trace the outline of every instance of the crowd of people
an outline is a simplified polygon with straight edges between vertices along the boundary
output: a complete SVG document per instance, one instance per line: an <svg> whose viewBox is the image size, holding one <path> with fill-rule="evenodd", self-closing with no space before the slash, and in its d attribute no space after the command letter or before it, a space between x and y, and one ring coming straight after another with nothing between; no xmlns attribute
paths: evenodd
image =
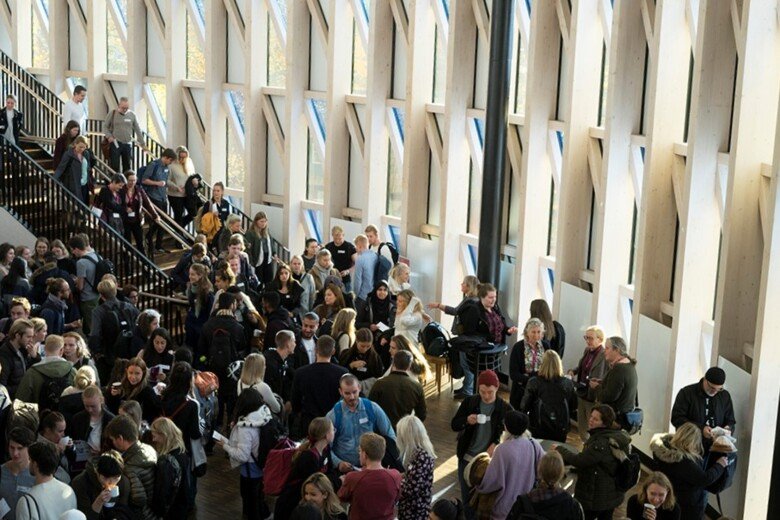
<svg viewBox="0 0 780 520"><path fill-rule="evenodd" d="M3 446L0 479L0 518L188 519L209 460L217 446L237 471L243 514L248 519L436 519L608 519L624 501L628 518L649 520L703 518L708 494L728 487L734 468L734 413L723 370L713 366L700 381L680 390L671 413L675 432L654 437L651 451L658 469L638 481L639 469L630 439L641 427L637 363L624 340L592 325L584 331L585 348L578 364L565 372L562 360L567 337L544 300L532 301L526 323L517 328L500 308L496 288L469 275L461 282L462 301L454 306L433 302L426 304L415 294L412 273L391 242L382 242L377 226L369 225L349 243L342 228L334 225L327 245L308 238L302 253L284 264L274 246L266 213L257 212L247 230L224 196L224 186L215 182L210 199L202 203L196 194L199 181L185 148L164 150L161 157L133 172L131 144L141 131L124 97L104 122L112 167L118 171L95 199L102 219L150 254L163 250L158 217L171 206L176 222L198 233L171 273L174 289L187 299L184 330L168 331L158 310L138 307L139 288L112 275L85 233L61 241L39 237L32 248L0 243L0 440ZM425 425L427 406L424 385L431 380L430 357L447 357L462 383L453 396L461 401L451 422L456 448L460 500L432 500L436 452ZM55 153L55 177L85 202L91 202L94 163L76 105L67 108L79 118L69 119ZM509 400L499 396L500 376L473 363L476 351L505 344L515 333L521 336L509 351ZM451 340L430 314L431 310L454 316ZM562 486L568 465L577 475L573 496ZM567 443L574 421L583 447L580 451ZM81 87L70 101L78 106L87 92ZM144 213L153 218L144 237Z"/></svg>

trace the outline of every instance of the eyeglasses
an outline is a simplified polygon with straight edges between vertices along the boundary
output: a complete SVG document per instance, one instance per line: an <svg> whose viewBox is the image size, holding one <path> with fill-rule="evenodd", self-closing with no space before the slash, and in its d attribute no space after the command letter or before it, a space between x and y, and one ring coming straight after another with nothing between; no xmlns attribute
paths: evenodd
<svg viewBox="0 0 780 520"><path fill-rule="evenodd" d="M594 340L594 342L597 338L596 337L592 337L585 335L584 334L583 339L587 341L590 340Z"/></svg>

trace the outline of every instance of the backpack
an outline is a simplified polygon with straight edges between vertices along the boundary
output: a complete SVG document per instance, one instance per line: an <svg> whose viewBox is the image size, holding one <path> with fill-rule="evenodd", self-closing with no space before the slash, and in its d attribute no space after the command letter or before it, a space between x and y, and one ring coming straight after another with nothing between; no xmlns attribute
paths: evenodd
<svg viewBox="0 0 780 520"><path fill-rule="evenodd" d="M8 409L8 417L6 423L6 433L17 427L21 427L26 428L33 432L37 432L39 425L38 405L33 403L27 403L16 399Z"/></svg>
<svg viewBox="0 0 780 520"><path fill-rule="evenodd" d="M128 311L129 307L120 302L117 306L109 307L101 329L101 344L104 350L103 353L112 364L115 358L129 358L132 348L134 320ZM104 348L108 345L112 345L110 349Z"/></svg>
<svg viewBox="0 0 780 520"><path fill-rule="evenodd" d="M161 517L165 516L173 504L182 482L182 470L181 466L176 458L169 454L165 454L158 457L155 472L153 496L151 503L151 509L157 516Z"/></svg>
<svg viewBox="0 0 780 520"><path fill-rule="evenodd" d="M231 335L226 329L218 328L213 331L211 345L208 354L208 367L219 376L227 373L228 369L234 358L234 350Z"/></svg>
<svg viewBox="0 0 780 520"><path fill-rule="evenodd" d="M615 489L621 492L626 492L633 488L638 482L641 469L641 464L639 455L633 452L629 452L623 459L619 461L615 476Z"/></svg>
<svg viewBox="0 0 780 520"><path fill-rule="evenodd" d="M535 513L533 503L528 495L518 495L507 517L507 520L548 520L548 517Z"/></svg>
<svg viewBox="0 0 780 520"><path fill-rule="evenodd" d="M44 375L38 370L44 378L44 381L40 388L38 396L38 404L39 410L58 410L60 399L64 390L70 386L67 373L65 376L53 378Z"/></svg>
<svg viewBox="0 0 780 520"><path fill-rule="evenodd" d="M391 243L384 242L379 245L376 253L378 257L378 260L375 266L374 277L374 283L379 281L388 279L390 270L398 263L399 253ZM381 253L383 247L387 247L390 251L392 259L392 262L384 256Z"/></svg>
<svg viewBox="0 0 780 520"><path fill-rule="evenodd" d="M278 441L268 453L263 465L263 494L272 496L280 494L288 480L291 471L293 455L297 449L296 444L286 437ZM263 438L261 428L261 443Z"/></svg>
<svg viewBox="0 0 780 520"><path fill-rule="evenodd" d="M437 322L430 322L420 330L419 339L423 346L426 354L432 356L441 357L446 355L449 350L449 344L450 334Z"/></svg>
<svg viewBox="0 0 780 520"><path fill-rule="evenodd" d="M107 274L115 275L116 270L114 264L109 260L103 258L95 252L98 259L97 261L91 257L86 255L80 258L87 260L95 265L95 274L93 280L94 283L90 283L88 279L85 276L85 280L95 291L98 284L103 278Z"/></svg>
<svg viewBox="0 0 780 520"><path fill-rule="evenodd" d="M536 379L540 383L539 394L536 404L536 426L540 433L543 432L553 438L558 435L568 432L570 425L570 413L568 401L565 392L553 382L543 382L541 378Z"/></svg>

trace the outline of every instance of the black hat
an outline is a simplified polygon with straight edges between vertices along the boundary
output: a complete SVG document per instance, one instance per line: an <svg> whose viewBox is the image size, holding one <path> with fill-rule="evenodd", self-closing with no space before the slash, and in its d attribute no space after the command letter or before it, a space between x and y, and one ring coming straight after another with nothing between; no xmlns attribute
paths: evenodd
<svg viewBox="0 0 780 520"><path fill-rule="evenodd" d="M506 414L504 421L505 428L511 435L518 436L522 435L528 428L529 424L529 419L526 414L515 410L512 410Z"/></svg>
<svg viewBox="0 0 780 520"><path fill-rule="evenodd" d="M725 371L721 368L717 367L710 367L705 374L705 379L711 384L720 386L724 384L726 379L726 375Z"/></svg>

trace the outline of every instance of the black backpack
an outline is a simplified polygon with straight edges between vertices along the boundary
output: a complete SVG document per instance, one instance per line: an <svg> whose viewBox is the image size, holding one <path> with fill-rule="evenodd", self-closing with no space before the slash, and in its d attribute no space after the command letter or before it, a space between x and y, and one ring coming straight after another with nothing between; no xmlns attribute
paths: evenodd
<svg viewBox="0 0 780 520"><path fill-rule="evenodd" d="M449 350L449 345L450 335L440 323L432 321L420 330L419 339L423 346L426 354L433 356L445 356Z"/></svg>
<svg viewBox="0 0 780 520"><path fill-rule="evenodd" d="M172 454L165 454L158 457L155 472L153 496L151 504L151 509L157 516L161 517L165 516L173 504L182 482L182 468L177 459Z"/></svg>
<svg viewBox="0 0 780 520"><path fill-rule="evenodd" d="M258 428L260 433L259 438L258 452L257 457L253 457L257 465L262 469L265 465L266 460L271 450L275 448L280 441L288 437L288 431L280 420L273 416L270 421Z"/></svg>
<svg viewBox="0 0 780 520"><path fill-rule="evenodd" d="M97 261L91 257L86 255L80 258L86 259L87 260L95 265L95 275L93 281L95 283L91 283L85 277L85 281L96 290L97 285L103 278L107 274L115 275L115 265L109 260L103 258L95 252L98 259Z"/></svg>
<svg viewBox="0 0 780 520"><path fill-rule="evenodd" d="M134 322L132 314L129 312L130 308L127 304L120 302L116 306L108 308L108 312L102 324L101 331L101 343L103 347L105 357L111 362L117 358L127 358L131 357ZM111 345L110 350L105 347Z"/></svg>
<svg viewBox="0 0 780 520"><path fill-rule="evenodd" d="M394 266L398 263L400 256L398 251L392 243L388 242L381 242L377 250L378 253L381 253L383 247L387 247L390 251L393 264Z"/></svg>
<svg viewBox="0 0 780 520"><path fill-rule="evenodd" d="M219 376L224 376L227 372L230 365L235 357L232 337L229 331L222 328L218 328L213 331L211 345L208 354L209 357L208 362L209 369L214 372Z"/></svg>
<svg viewBox="0 0 780 520"><path fill-rule="evenodd" d="M39 410L58 410L61 396L64 390L70 386L68 374L64 376L55 378L44 376L44 381L40 388L38 399Z"/></svg>
<svg viewBox="0 0 780 520"><path fill-rule="evenodd" d="M539 383L539 395L536 405L536 426L540 432L544 432L553 437L568 432L570 425L570 411L567 397L564 391L553 382L544 381L540 378L536 378Z"/></svg>
<svg viewBox="0 0 780 520"><path fill-rule="evenodd" d="M626 492L633 488L638 482L641 469L641 462L638 454L629 451L624 459L620 460L615 475L615 489L621 492Z"/></svg>

